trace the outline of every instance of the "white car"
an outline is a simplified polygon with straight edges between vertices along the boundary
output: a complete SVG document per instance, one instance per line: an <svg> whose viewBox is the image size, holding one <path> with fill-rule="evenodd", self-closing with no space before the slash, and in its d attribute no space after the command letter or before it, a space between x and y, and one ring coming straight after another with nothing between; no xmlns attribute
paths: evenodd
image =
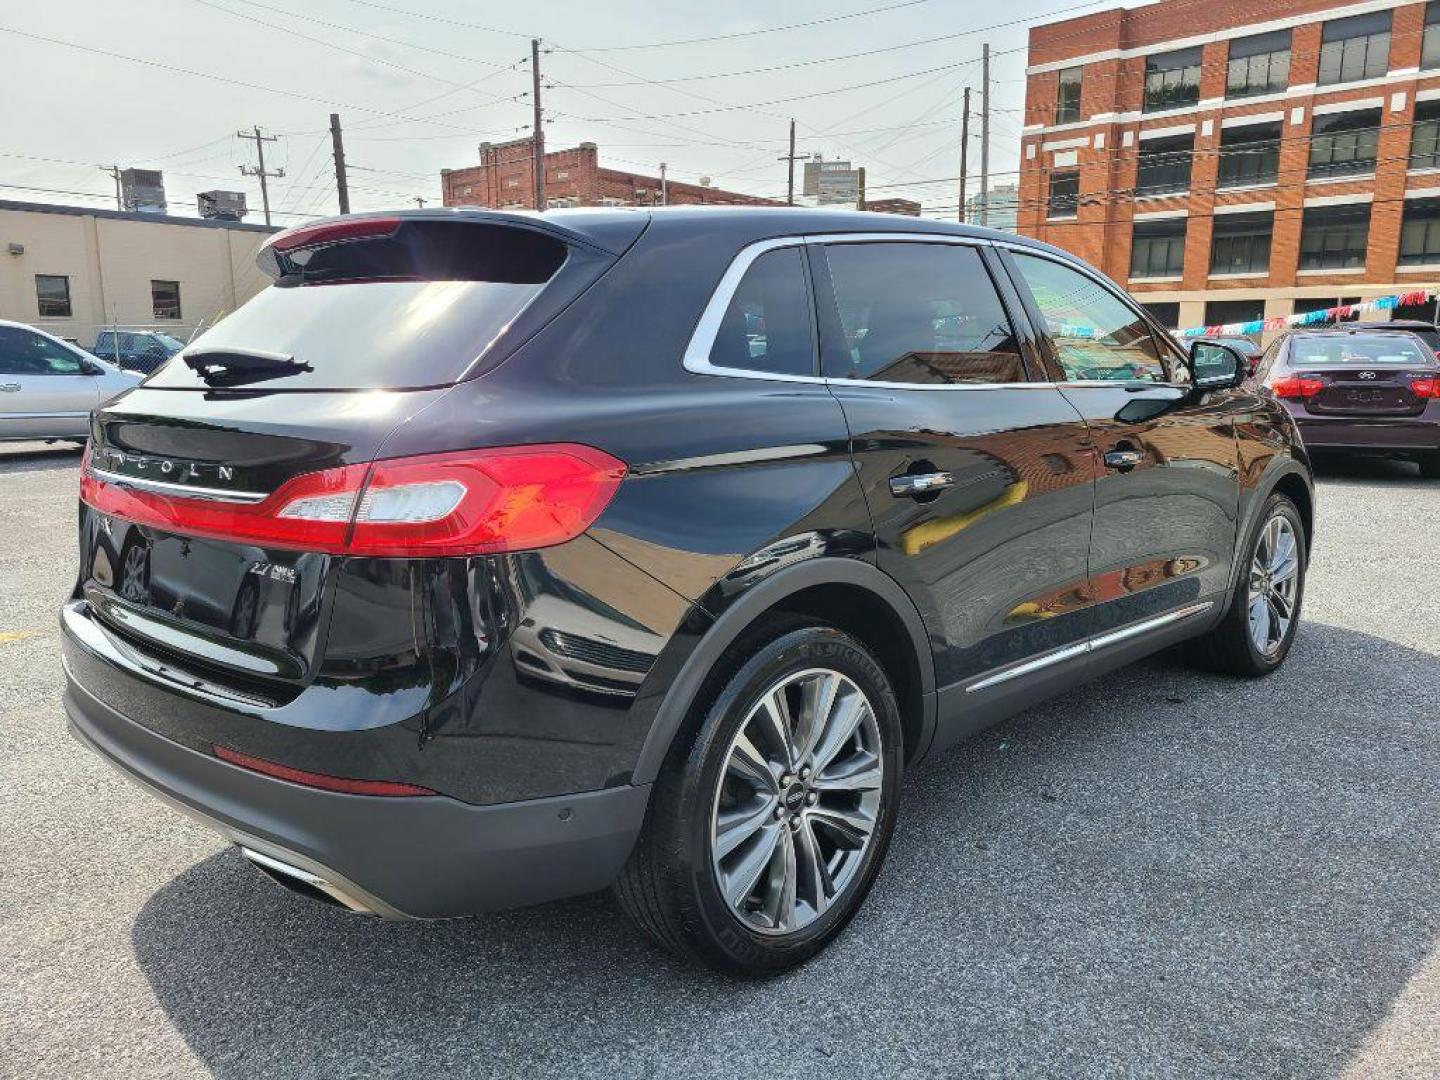
<svg viewBox="0 0 1440 1080"><path fill-rule="evenodd" d="M140 382L144 375L119 368L59 338L24 324L0 320L0 441L65 439L83 442L88 437L90 412Z"/></svg>

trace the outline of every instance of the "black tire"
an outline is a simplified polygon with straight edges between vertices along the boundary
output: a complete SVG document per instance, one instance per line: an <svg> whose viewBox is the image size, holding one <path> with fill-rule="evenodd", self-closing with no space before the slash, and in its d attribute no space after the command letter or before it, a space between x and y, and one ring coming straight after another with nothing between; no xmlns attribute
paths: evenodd
<svg viewBox="0 0 1440 1080"><path fill-rule="evenodd" d="M863 902L882 865L895 824L903 759L903 738L896 698L883 667L863 644L841 630L806 619L787 617L765 623L732 648L682 729L657 780L640 839L614 887L620 903L637 925L659 944L679 956L736 975L759 976L787 970L813 957L846 926ZM748 925L723 896L711 858L711 823L732 742L765 692L788 675L816 668L839 672L867 697L879 736L879 758L883 764L878 813L867 845L856 852L856 869L825 911L791 933L760 932Z"/></svg>
<svg viewBox="0 0 1440 1080"><path fill-rule="evenodd" d="M1416 459L1421 476L1427 479L1440 479L1440 451L1420 454Z"/></svg>
<svg viewBox="0 0 1440 1080"><path fill-rule="evenodd" d="M1220 623L1197 642L1192 654L1205 668L1222 673L1251 678L1266 675L1280 667L1291 648L1300 623L1308 561L1308 539L1303 520L1294 503L1286 495L1275 493L1268 498L1244 547L1237 553L1241 561L1228 609ZM1258 648L1251 634L1249 619L1250 568L1266 526L1277 514L1287 519L1297 539L1298 574L1292 616L1285 634L1275 650L1267 654Z"/></svg>

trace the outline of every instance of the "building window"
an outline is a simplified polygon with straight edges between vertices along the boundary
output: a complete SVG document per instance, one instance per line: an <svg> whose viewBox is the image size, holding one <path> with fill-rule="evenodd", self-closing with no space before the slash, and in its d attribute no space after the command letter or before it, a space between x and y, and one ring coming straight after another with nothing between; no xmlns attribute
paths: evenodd
<svg viewBox="0 0 1440 1080"><path fill-rule="evenodd" d="M1315 311L1322 311L1353 304L1358 304L1362 301L1360 297L1309 297L1295 300L1293 307L1293 314L1305 314ZM1358 320L1360 314L1357 313L1342 317L1337 322L1352 322ZM1391 318L1400 318L1397 313Z"/></svg>
<svg viewBox="0 0 1440 1080"><path fill-rule="evenodd" d="M505 179L505 187L508 189L519 188L519 178L512 178Z"/></svg>
<svg viewBox="0 0 1440 1080"><path fill-rule="evenodd" d="M1145 302L1141 305L1160 325L1169 330L1179 329L1179 302Z"/></svg>
<svg viewBox="0 0 1440 1080"><path fill-rule="evenodd" d="M68 275L37 275L35 277L39 318L68 318L72 316L72 311Z"/></svg>
<svg viewBox="0 0 1440 1080"><path fill-rule="evenodd" d="M1303 213L1299 269L1362 269L1365 262L1371 204L1365 203L1306 208Z"/></svg>
<svg viewBox="0 0 1440 1080"><path fill-rule="evenodd" d="M1216 326L1256 321L1263 318L1264 304L1263 299L1247 299L1245 300L1222 300L1206 302L1204 309L1204 326Z"/></svg>
<svg viewBox="0 0 1440 1080"><path fill-rule="evenodd" d="M1133 226L1130 275L1132 279L1180 276L1183 270L1186 230L1186 219L1181 217L1149 221L1135 222Z"/></svg>
<svg viewBox="0 0 1440 1080"><path fill-rule="evenodd" d="M1222 129L1218 165L1217 188L1226 188L1275 183L1278 176L1278 163L1281 134L1281 122L1273 122Z"/></svg>
<svg viewBox="0 0 1440 1080"><path fill-rule="evenodd" d="M1415 109L1409 167L1413 169L1428 168L1440 168L1440 100L1417 102Z"/></svg>
<svg viewBox="0 0 1440 1080"><path fill-rule="evenodd" d="M1287 87L1291 54L1291 31L1287 29L1232 40L1229 47L1226 98L1236 98L1283 91Z"/></svg>
<svg viewBox="0 0 1440 1080"><path fill-rule="evenodd" d="M1387 73L1393 12L1386 10L1378 12L1328 21L1323 26L1317 86L1381 77Z"/></svg>
<svg viewBox="0 0 1440 1080"><path fill-rule="evenodd" d="M1351 112L1315 116L1311 134L1308 176L1313 178L1345 176L1370 173L1375 170L1381 117L1381 109L1368 109Z"/></svg>
<svg viewBox="0 0 1440 1080"><path fill-rule="evenodd" d="M1051 172L1049 180L1047 216L1052 219L1077 217L1078 211L1080 174L1078 170Z"/></svg>
<svg viewBox="0 0 1440 1080"><path fill-rule="evenodd" d="M182 317L179 281L151 280L153 316L156 320L178 320Z"/></svg>
<svg viewBox="0 0 1440 1080"><path fill-rule="evenodd" d="M555 170L554 179L558 181L568 180L570 176L570 171L565 169Z"/></svg>
<svg viewBox="0 0 1440 1080"><path fill-rule="evenodd" d="M1199 46L1146 57L1143 111L1148 112L1194 105L1199 101L1202 51Z"/></svg>
<svg viewBox="0 0 1440 1080"><path fill-rule="evenodd" d="M1424 28L1422 42L1422 53L1420 65L1421 69L1431 69L1440 67L1440 2L1432 0L1426 7Z"/></svg>
<svg viewBox="0 0 1440 1080"><path fill-rule="evenodd" d="M1194 138L1194 133L1141 140L1138 156L1138 171L1135 195L1152 195L1187 191L1190 185Z"/></svg>
<svg viewBox="0 0 1440 1080"><path fill-rule="evenodd" d="M1403 266L1440 264L1440 198L1406 200L1401 232L1398 264Z"/></svg>
<svg viewBox="0 0 1440 1080"><path fill-rule="evenodd" d="M470 196L472 192L472 186L464 186L461 191L462 196Z"/></svg>
<svg viewBox="0 0 1440 1080"><path fill-rule="evenodd" d="M1079 121L1081 116L1082 66L1076 66L1060 70L1054 122L1058 124Z"/></svg>
<svg viewBox="0 0 1440 1080"><path fill-rule="evenodd" d="M1210 274L1263 274L1268 272L1273 226L1273 212L1253 212L1216 215L1213 225Z"/></svg>

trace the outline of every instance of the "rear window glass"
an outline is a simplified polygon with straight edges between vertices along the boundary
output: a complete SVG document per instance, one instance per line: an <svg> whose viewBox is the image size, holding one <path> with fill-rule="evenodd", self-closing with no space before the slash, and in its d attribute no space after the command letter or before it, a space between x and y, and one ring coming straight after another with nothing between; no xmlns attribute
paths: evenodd
<svg viewBox="0 0 1440 1080"><path fill-rule="evenodd" d="M1404 366L1429 365L1433 362L1422 345L1399 334L1390 333L1364 337L1328 337L1298 338L1292 346L1291 367L1302 368L1352 364L1363 366L1394 364Z"/></svg>
<svg viewBox="0 0 1440 1080"><path fill-rule="evenodd" d="M160 388L251 388L267 390L384 389L445 385L457 381L546 286L566 260L567 245L552 237L522 229L458 223L435 227L404 226L396 236L345 242L317 249L298 273L289 273L200 335L150 377L147 385Z"/></svg>

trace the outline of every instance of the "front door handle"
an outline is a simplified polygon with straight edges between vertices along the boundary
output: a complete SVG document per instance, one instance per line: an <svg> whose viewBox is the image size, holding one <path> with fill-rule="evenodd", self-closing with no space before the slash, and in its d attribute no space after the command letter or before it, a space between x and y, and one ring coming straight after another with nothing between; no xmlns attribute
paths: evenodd
<svg viewBox="0 0 1440 1080"><path fill-rule="evenodd" d="M21 384L14 382L0 384L0 392L19 392L21 389Z"/></svg>
<svg viewBox="0 0 1440 1080"><path fill-rule="evenodd" d="M1142 462L1144 455L1139 451L1132 449L1118 449L1107 452L1104 456L1104 462L1107 467L1123 473L1133 469Z"/></svg>
<svg viewBox="0 0 1440 1080"><path fill-rule="evenodd" d="M898 498L915 497L935 492L954 485L955 479L953 473L946 471L939 471L931 473L907 474L890 478L889 484L892 495Z"/></svg>

